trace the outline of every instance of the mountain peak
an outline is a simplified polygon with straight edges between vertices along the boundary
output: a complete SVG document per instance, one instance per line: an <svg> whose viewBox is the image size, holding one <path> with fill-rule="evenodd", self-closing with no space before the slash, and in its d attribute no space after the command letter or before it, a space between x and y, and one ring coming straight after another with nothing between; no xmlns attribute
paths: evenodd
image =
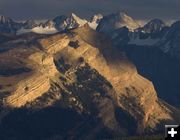
<svg viewBox="0 0 180 140"><path fill-rule="evenodd" d="M127 20L125 19L135 20L133 18L129 16L126 12L118 11L120 12L117 12L111 15L114 16L115 16L121 20Z"/></svg>
<svg viewBox="0 0 180 140"><path fill-rule="evenodd" d="M101 14L96 14L91 18L90 22L91 20L91 23L99 23L100 21L103 17L103 15Z"/></svg>
<svg viewBox="0 0 180 140"><path fill-rule="evenodd" d="M33 20L28 20L26 21L25 21L23 25L25 26L22 26L26 29L31 29L39 25Z"/></svg>
<svg viewBox="0 0 180 140"><path fill-rule="evenodd" d="M120 11L115 14L119 14L122 18L125 17L129 17L126 12L125 12Z"/></svg>
<svg viewBox="0 0 180 140"><path fill-rule="evenodd" d="M151 25L156 26L154 25L159 26L163 27L167 25L164 23L165 22L160 19L156 19L158 18L154 19L153 19L146 24L145 26L153 26Z"/></svg>
<svg viewBox="0 0 180 140"><path fill-rule="evenodd" d="M129 30L133 30L139 27L139 25L134 19L129 16L124 12L118 12L104 17L103 18L99 24L99 26L97 28L98 31L105 32L110 32L119 28L126 26Z"/></svg>
<svg viewBox="0 0 180 140"><path fill-rule="evenodd" d="M149 23L164 24L165 24L161 19L155 18L156 19L152 19Z"/></svg>
<svg viewBox="0 0 180 140"><path fill-rule="evenodd" d="M54 28L58 30L59 31L63 31L67 29L72 29L82 26L87 23L87 21L83 19L82 19L75 14L73 13L69 16L61 15L56 17L52 20L47 21L43 26L43 27Z"/></svg>
<svg viewBox="0 0 180 140"><path fill-rule="evenodd" d="M66 20L67 18L67 16L63 15L59 15L61 16L57 16L52 20L55 22L61 22L62 20Z"/></svg>
<svg viewBox="0 0 180 140"><path fill-rule="evenodd" d="M2 23L13 22L11 21L13 20L8 17L1 15L0 16L0 23Z"/></svg>
<svg viewBox="0 0 180 140"><path fill-rule="evenodd" d="M80 18L74 13L71 13L71 16L75 18L78 18L76 17Z"/></svg>
<svg viewBox="0 0 180 140"><path fill-rule="evenodd" d="M180 29L180 21L176 21L176 22L172 24L172 28L176 28Z"/></svg>
<svg viewBox="0 0 180 140"><path fill-rule="evenodd" d="M151 33L158 32L162 30L162 28L163 28L167 25L160 19L156 19L158 18L154 19L150 21L146 24L145 24L143 28L142 28L144 32Z"/></svg>
<svg viewBox="0 0 180 140"><path fill-rule="evenodd" d="M87 20L83 19L82 19L75 14L73 12L70 17L71 19L72 17L72 22L74 19L74 23L75 22L80 26L82 26L87 23Z"/></svg>

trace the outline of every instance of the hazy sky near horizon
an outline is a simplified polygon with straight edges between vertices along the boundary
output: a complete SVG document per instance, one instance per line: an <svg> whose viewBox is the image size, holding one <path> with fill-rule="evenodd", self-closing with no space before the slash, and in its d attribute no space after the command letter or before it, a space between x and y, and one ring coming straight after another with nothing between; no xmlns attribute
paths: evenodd
<svg viewBox="0 0 180 140"><path fill-rule="evenodd" d="M68 15L73 12L74 13L81 17L88 18L86 17L90 17L94 14L99 13L105 14L104 15L112 13L118 11L124 11L130 15L131 16L138 19L149 19L153 18L170 19L180 19L180 0L0 0L0 15L3 15L8 16L14 19L20 20L27 19L46 19L54 17L58 15L62 15L63 14Z"/></svg>

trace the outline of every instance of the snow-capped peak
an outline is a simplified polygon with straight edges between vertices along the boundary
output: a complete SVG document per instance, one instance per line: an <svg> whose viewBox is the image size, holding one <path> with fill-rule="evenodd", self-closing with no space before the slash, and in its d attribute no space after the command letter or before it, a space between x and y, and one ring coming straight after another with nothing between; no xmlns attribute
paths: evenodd
<svg viewBox="0 0 180 140"><path fill-rule="evenodd" d="M73 13L72 12L71 16L76 22L79 26L80 27L86 24L88 21L84 19L82 19L75 14Z"/></svg>
<svg viewBox="0 0 180 140"><path fill-rule="evenodd" d="M139 27L139 26L138 22L123 12L117 12L119 13L110 14L112 15L104 16L103 18L100 22L97 28L98 31L105 32L110 32L119 28L126 26L129 30L133 31L135 29Z"/></svg>
<svg viewBox="0 0 180 140"><path fill-rule="evenodd" d="M31 29L38 26L38 24L33 20L26 20L28 21L24 22L23 27L26 29Z"/></svg>
<svg viewBox="0 0 180 140"><path fill-rule="evenodd" d="M92 17L90 22L93 23L99 23L102 18L103 18L103 15L101 14L97 14Z"/></svg>
<svg viewBox="0 0 180 140"><path fill-rule="evenodd" d="M19 34L25 33L27 32L31 32L47 34L55 33L59 31L64 31L64 30L76 28L82 26L87 23L87 20L83 19L80 18L73 13L69 16L65 16L65 15L58 16L51 20L46 21L48 22L42 23L41 23L38 25L33 21L30 20L23 24L27 25L20 29L18 33ZM30 30L27 30L28 29Z"/></svg>

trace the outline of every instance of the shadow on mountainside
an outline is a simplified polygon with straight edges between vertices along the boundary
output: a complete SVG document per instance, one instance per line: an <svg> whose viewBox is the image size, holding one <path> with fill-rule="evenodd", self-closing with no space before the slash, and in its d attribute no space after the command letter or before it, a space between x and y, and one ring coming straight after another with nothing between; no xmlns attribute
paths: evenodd
<svg viewBox="0 0 180 140"><path fill-rule="evenodd" d="M179 108L180 106L180 101L179 103L180 95L179 93L180 89L180 85L179 87L180 79L180 73L179 75L180 69L180 62L176 59L171 57L166 54L165 54L156 48L149 48L146 46L143 47L141 46L130 45L125 47L125 51L128 57L136 66L139 73L140 74L152 81L158 94L158 96L167 102Z"/></svg>
<svg viewBox="0 0 180 140"><path fill-rule="evenodd" d="M23 109L17 109L13 111L7 116L3 119L1 124L0 125L0 136L1 140L49 140L53 139L60 140L68 139L70 140L81 139L87 135L93 135L94 131L97 127L101 127L103 129L96 130L97 135L96 136L97 139L103 136L104 137L109 137L110 135L106 129L104 128L102 123L96 118L92 116L84 114L80 114L74 111L69 109L55 108L49 108L43 109L36 111L25 109L21 108Z"/></svg>

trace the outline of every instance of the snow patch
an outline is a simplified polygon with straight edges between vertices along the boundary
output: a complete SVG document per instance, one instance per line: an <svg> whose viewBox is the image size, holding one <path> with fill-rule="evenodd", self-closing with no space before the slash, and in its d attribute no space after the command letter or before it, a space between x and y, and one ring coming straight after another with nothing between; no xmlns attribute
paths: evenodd
<svg viewBox="0 0 180 140"><path fill-rule="evenodd" d="M97 23L93 22L88 22L89 25L92 29L96 30L96 29L98 25Z"/></svg>
<svg viewBox="0 0 180 140"><path fill-rule="evenodd" d="M21 29L17 31L17 35L23 34L27 33L32 32L40 34L53 34L58 32L58 30L57 29L52 27L52 28L47 27L43 28L42 26L37 26L39 27L36 27L32 29L27 29L21 28Z"/></svg>

